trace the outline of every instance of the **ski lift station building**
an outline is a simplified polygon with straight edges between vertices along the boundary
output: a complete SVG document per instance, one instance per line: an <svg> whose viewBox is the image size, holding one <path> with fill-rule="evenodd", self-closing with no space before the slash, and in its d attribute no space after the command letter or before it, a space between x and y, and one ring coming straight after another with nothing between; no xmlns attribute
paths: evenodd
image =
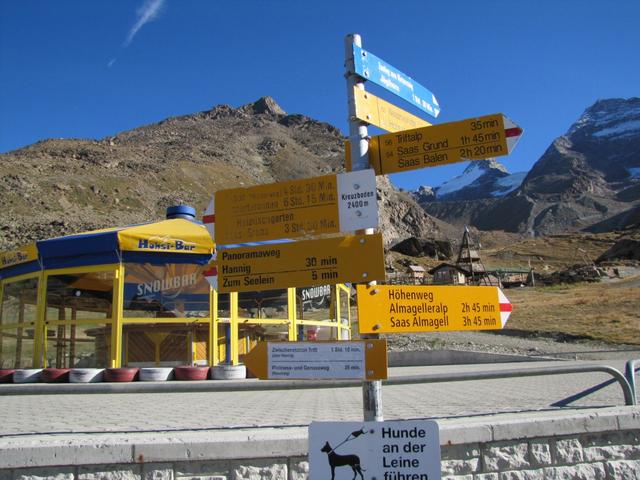
<svg viewBox="0 0 640 480"><path fill-rule="evenodd" d="M258 340L350 339L349 288L342 285L242 293L219 294L211 288L203 274L212 256L214 244L206 228L195 220L195 211L192 207L180 206L167 209L167 220L135 226L100 230L45 240L0 255L0 368L43 368L203 365L238 364Z"/></svg>

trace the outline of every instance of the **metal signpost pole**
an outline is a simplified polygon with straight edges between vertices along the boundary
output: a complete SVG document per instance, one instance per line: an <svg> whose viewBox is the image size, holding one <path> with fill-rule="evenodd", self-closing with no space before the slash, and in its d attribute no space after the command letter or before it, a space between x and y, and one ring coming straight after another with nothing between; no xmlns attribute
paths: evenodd
<svg viewBox="0 0 640 480"><path fill-rule="evenodd" d="M356 116L356 102L354 92L354 87L364 91L364 82L362 78L355 74L353 46L362 47L361 37L357 34L348 34L345 39L345 64L347 84L349 133L349 137L351 148L352 171L369 169L368 148L368 133L367 124L358 120ZM365 421L383 421L381 386L381 381L363 381L363 412ZM379 334L369 334L362 337L375 339L379 338ZM373 229L365 229L364 234L374 234Z"/></svg>

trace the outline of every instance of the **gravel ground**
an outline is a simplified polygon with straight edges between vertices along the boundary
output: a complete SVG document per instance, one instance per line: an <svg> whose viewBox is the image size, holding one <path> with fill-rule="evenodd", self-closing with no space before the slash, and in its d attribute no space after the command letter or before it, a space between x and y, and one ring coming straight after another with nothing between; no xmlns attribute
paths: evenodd
<svg viewBox="0 0 640 480"><path fill-rule="evenodd" d="M504 330L495 333L474 331L464 332L447 332L416 334L387 335L388 351L455 350L530 356L542 356L588 360L607 359L623 359L640 358L640 346L613 344L572 337L565 334L541 335L510 330Z"/></svg>

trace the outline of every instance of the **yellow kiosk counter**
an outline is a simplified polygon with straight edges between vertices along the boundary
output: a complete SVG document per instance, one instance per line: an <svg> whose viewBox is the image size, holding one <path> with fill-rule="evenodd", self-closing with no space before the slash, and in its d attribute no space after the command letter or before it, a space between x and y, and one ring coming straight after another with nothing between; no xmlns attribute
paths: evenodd
<svg viewBox="0 0 640 480"><path fill-rule="evenodd" d="M214 244L205 227L195 221L195 210L187 205L168 208L166 220L142 225L94 231L40 241L17 250L0 254L0 368L62 368L85 367L158 366L238 364L258 340L347 339L351 337L349 288L342 285L242 293L219 294L211 288L203 275L212 256Z"/></svg>

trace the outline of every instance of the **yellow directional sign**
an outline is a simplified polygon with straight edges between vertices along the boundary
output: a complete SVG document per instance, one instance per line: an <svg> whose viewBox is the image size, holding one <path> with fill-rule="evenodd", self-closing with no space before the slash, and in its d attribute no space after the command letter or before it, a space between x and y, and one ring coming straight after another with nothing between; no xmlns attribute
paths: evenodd
<svg viewBox="0 0 640 480"><path fill-rule="evenodd" d="M386 340L379 339L358 341L279 342L260 342L245 356L244 361L248 369L258 378L263 380L274 379L351 379L378 380L387 378L387 355Z"/></svg>
<svg viewBox="0 0 640 480"><path fill-rule="evenodd" d="M375 174L370 170L355 172L261 185L247 188L237 188L219 191L215 195L215 240L217 244L227 244L251 242L357 230L378 227Z"/></svg>
<svg viewBox="0 0 640 480"><path fill-rule="evenodd" d="M361 120L390 132L395 132L422 127L426 127L432 124L418 117L407 112L396 106L361 89L354 87L354 93L356 108L356 116Z"/></svg>
<svg viewBox="0 0 640 480"><path fill-rule="evenodd" d="M495 114L453 122L372 137L369 147L369 161L377 175L394 173L470 160L476 160L507 155L512 151L523 130L502 114Z"/></svg>
<svg viewBox="0 0 640 480"><path fill-rule="evenodd" d="M379 285L373 286L357 285L357 307L360 333L406 333L465 330L486 330L503 328L512 310L512 305L499 288L486 286L404 286Z"/></svg>
<svg viewBox="0 0 640 480"><path fill-rule="evenodd" d="M383 281L385 277L382 238L380 234L337 237L225 249L217 251L218 292L223 293L280 289L297 286L311 286L332 283Z"/></svg>
<svg viewBox="0 0 640 480"><path fill-rule="evenodd" d="M347 172L351 172L353 168L352 166L351 151L351 144L349 140L345 140L344 148L345 154L345 169ZM381 175L378 171L377 172L374 167L374 171L376 175Z"/></svg>

